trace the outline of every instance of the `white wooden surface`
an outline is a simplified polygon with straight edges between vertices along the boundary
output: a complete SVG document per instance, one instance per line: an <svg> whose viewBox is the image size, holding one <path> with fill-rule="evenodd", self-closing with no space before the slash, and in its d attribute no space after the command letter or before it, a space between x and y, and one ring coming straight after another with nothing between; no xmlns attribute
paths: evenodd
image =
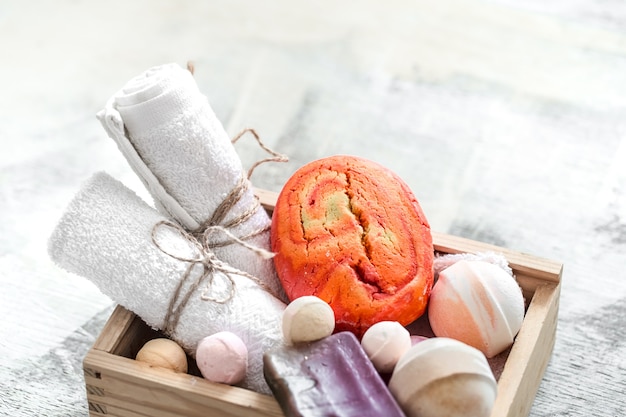
<svg viewBox="0 0 626 417"><path fill-rule="evenodd" d="M198 82L231 135L246 127L255 127L270 145L291 157L291 163L258 168L253 179L257 186L277 191L288 176L304 162L330 154L349 153L371 158L395 170L408 182L420 201L434 229L565 262L556 350L532 409L531 416L624 416L626 383L626 111L626 3L618 0L594 1L483 0L319 2L247 1L30 1L4 0L0 7L0 289L0 415L87 416L80 361L111 310L111 302L84 279L61 272L46 257L46 238L79 185L95 171L106 170L146 197L145 191L94 117L105 101L131 77L158 63L195 61ZM237 146L246 165L260 156L250 143Z"/></svg>

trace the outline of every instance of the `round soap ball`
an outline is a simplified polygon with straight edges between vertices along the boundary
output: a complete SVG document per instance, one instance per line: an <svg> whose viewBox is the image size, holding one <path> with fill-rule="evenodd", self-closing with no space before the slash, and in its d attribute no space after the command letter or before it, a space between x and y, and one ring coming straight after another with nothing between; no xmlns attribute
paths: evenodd
<svg viewBox="0 0 626 417"><path fill-rule="evenodd" d="M364 334L361 341L362 348L366 353L379 373L384 374L392 372L398 361L412 345L412 340L409 331L399 323L395 321L384 321L373 324Z"/></svg>
<svg viewBox="0 0 626 417"><path fill-rule="evenodd" d="M497 384L486 358L482 352L462 342L447 338L434 337L420 342L412 346L398 362L389 381L389 388L401 407L408 417L460 417L464 416L489 417L497 394Z"/></svg>
<svg viewBox="0 0 626 417"><path fill-rule="evenodd" d="M135 359L141 362L147 363L155 367L170 369L176 372L182 373L186 373L188 369L187 357L181 346L172 340L165 338L157 338L147 341L138 352Z"/></svg>
<svg viewBox="0 0 626 417"><path fill-rule="evenodd" d="M238 336L231 332L226 331L222 331L206 337L201 340L198 344L195 357L198 368L205 379L215 382L231 385L237 384L245 378L248 366L248 350L244 342Z"/></svg>
<svg viewBox="0 0 626 417"><path fill-rule="evenodd" d="M301 167L286 182L279 195L273 212L270 237L277 273L289 299L293 300L306 295L315 295L329 303L335 314L337 331L350 331L359 338L374 323L382 321L397 321L403 325L408 325L424 313L433 282L433 264L434 252L429 224L416 198L406 183L390 169L367 159L346 155L337 155L313 161Z"/></svg>
<svg viewBox="0 0 626 417"><path fill-rule="evenodd" d="M432 291L428 311L430 324L436 336L454 338L481 350L489 359L510 347L521 327L524 316L524 301L521 289L513 277L499 266L483 261L474 261L462 260L441 271L438 279Z"/></svg>
<svg viewBox="0 0 626 417"><path fill-rule="evenodd" d="M282 327L283 333L286 343L291 344L303 342L309 342L322 339L332 334L335 327L335 318L333 310L328 303L315 296L303 296L294 300L287 305L283 314Z"/></svg>

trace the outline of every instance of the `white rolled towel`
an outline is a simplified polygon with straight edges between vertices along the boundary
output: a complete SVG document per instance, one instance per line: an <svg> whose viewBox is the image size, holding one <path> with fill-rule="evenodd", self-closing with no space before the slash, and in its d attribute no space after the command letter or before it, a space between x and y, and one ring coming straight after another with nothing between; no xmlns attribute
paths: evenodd
<svg viewBox="0 0 626 417"><path fill-rule="evenodd" d="M49 239L49 253L54 262L66 270L89 279L107 296L138 315L151 327L163 330L171 299L189 266L193 265L189 278L182 286L178 302L191 289L193 280L202 276L203 266L200 262L191 263L176 258L199 258L197 247L189 241L182 228L178 229L164 216L149 206L132 191L106 173L97 173L85 183L69 205ZM211 277L205 277L196 290L191 292L187 304L181 309L178 324L166 333L192 354L201 339L219 331L230 331L238 335L249 348L249 368L242 386L263 393L270 393L263 376L262 354L283 341L280 323L285 304L252 279L242 274L217 272Z"/></svg>
<svg viewBox="0 0 626 417"><path fill-rule="evenodd" d="M157 209L175 219L189 231L196 231L211 218L222 203L244 178L246 186L239 200L220 223L224 225L229 221L257 207L258 203L244 173L241 161L225 130L210 106L207 97L201 93L191 73L175 63L154 67L135 77L109 99L105 107L97 116L110 137L114 139L121 151L154 198ZM249 256L246 249L237 244L213 248L215 253L221 260L262 279L278 293L283 292L271 260ZM246 220L230 228L231 232L240 238L259 233L247 240L250 244L269 250L269 232L270 218L263 209L258 209Z"/></svg>

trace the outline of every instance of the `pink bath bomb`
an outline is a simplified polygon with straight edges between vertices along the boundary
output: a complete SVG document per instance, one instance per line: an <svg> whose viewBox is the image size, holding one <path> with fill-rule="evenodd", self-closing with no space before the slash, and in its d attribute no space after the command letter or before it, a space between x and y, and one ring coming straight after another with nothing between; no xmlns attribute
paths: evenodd
<svg viewBox="0 0 626 417"><path fill-rule="evenodd" d="M511 346L522 325L524 314L524 301L521 289L514 278L498 266L487 262L462 260L445 269L440 273L439 278L432 291L428 309L430 324L436 336L453 338L481 350L489 359Z"/></svg>
<svg viewBox="0 0 626 417"><path fill-rule="evenodd" d="M225 331L216 333L201 340L197 346L196 355L196 359L197 365L203 377L210 381L232 385L242 381L246 374L248 363L248 350L243 341L236 335L230 332Z"/></svg>
<svg viewBox="0 0 626 417"><path fill-rule="evenodd" d="M411 347L411 336L407 329L399 323L395 321L384 321L373 324L364 334L360 343L376 369L379 373L391 373L400 357Z"/></svg>

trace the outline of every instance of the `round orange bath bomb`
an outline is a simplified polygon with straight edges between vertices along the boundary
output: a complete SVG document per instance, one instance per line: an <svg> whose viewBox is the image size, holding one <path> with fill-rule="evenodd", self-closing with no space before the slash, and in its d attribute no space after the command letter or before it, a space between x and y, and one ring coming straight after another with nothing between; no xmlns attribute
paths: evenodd
<svg viewBox="0 0 626 417"><path fill-rule="evenodd" d="M382 321L397 321L406 326L424 313L433 283L433 246L429 224L415 196L402 179L390 170L374 162L358 157L339 155L314 161L297 170L287 182L279 195L272 217L271 242L276 270L287 295L292 300L302 296L314 295L329 303L335 314L336 324L335 331L350 331L359 337L373 324Z"/></svg>

